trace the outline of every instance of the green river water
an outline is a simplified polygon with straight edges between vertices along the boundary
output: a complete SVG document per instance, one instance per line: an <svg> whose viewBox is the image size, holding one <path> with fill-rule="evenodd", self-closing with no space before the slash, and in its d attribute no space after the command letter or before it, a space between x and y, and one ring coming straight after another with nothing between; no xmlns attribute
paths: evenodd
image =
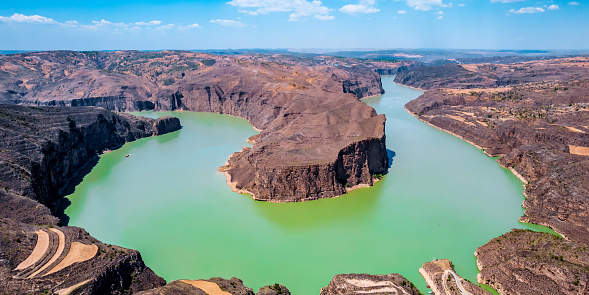
<svg viewBox="0 0 589 295"><path fill-rule="evenodd" d="M359 189L339 198L300 203L278 204L253 201L248 195L241 195L231 191L223 174L217 171L232 153L240 150L249 136L257 134L244 119L217 114L182 112L142 113L150 117L172 115L180 118L184 129L164 136L147 138L126 144L120 149L102 155L98 163L68 197L72 203L66 210L71 225L82 227L103 242L139 250L147 265L168 281L176 279L205 279L215 276L240 278L255 291L261 286L278 282L284 284L296 295L318 294L320 289L328 284L333 275L342 273L401 274L417 285L422 292L427 293L425 283L418 271L422 264L437 258L450 258L453 262L458 274L474 282L478 272L473 254L476 248L513 228L542 228L517 222L522 213L523 189L520 180L470 144L425 124L405 111L403 105L423 92L394 84L393 77L383 77L384 95L363 100L378 112L386 114L387 148L395 153L389 173L373 187Z"/></svg>

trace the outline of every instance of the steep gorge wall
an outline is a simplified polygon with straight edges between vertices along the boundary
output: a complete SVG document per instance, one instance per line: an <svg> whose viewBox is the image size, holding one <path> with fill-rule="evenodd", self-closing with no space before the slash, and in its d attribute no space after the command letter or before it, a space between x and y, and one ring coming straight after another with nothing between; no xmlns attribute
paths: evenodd
<svg viewBox="0 0 589 295"><path fill-rule="evenodd" d="M180 129L179 119L169 117L157 119L141 118L126 114L116 114L106 110L89 107L78 108L60 107L26 107L6 105L0 105L0 120L5 128L0 133L4 140L0 144L2 152L2 160L0 166L3 176L0 180L0 185L10 191L36 200L52 209L60 198L60 191L77 172L83 166L105 149L117 148L128 142L144 137L163 134Z"/></svg>
<svg viewBox="0 0 589 295"><path fill-rule="evenodd" d="M177 130L181 127L178 118L166 117L155 120L124 114L117 114L96 107L29 107L0 104L0 182L2 189L0 193L0 234L4 237L0 242L0 257L0 294L16 294L41 293L46 290L52 293L62 293L69 287L78 286L75 294L123 294L128 291L134 292L149 289L163 285L165 281L144 264L139 252L101 243L79 227L57 226L58 220L50 211L60 199L60 190L77 172L101 151L119 147L126 142L147 136L158 135ZM88 260L76 263L55 272L42 273L35 277L26 277L36 269L40 272L50 256L42 259L22 270L14 269L31 253L41 230L51 233L60 231L65 237L64 241L54 238L49 241L47 256L60 245L64 250L46 271L65 260L64 256L72 254L73 242L97 247L97 254Z"/></svg>
<svg viewBox="0 0 589 295"><path fill-rule="evenodd" d="M37 60L23 56L0 60L7 65L22 64L18 75L28 78L27 87L22 87L22 80L15 80L8 89L16 94L4 94L19 104L39 105L48 104L64 104L76 107L97 106L116 111L174 111L178 110L227 114L244 118L262 132L254 138L255 144L252 150L239 153L241 160L226 169L245 174L230 173L239 186L272 198L286 196L294 201L341 195L350 186L373 184L372 175L385 173L388 162L384 140L384 116L378 116L372 108L361 102L359 98L382 94L383 90L379 74L364 66L337 67L333 66L303 66L259 61L245 57L240 59L183 52L164 52L151 54L124 52L100 53L100 68L88 60L88 55L72 52L50 52L34 54ZM75 143L82 135L71 131L61 135L63 146L49 144L45 148L55 154L56 158L47 157L46 161L52 165L61 157L69 157L75 167L79 166L75 159L87 159L85 148L77 149ZM288 179L268 175L280 171L296 173L301 180L297 186L288 183ZM55 182L67 174L58 169L50 174L43 165L34 169L44 175L49 175L49 182ZM58 70L54 74L55 79L49 82L39 75L48 62ZM40 195L48 194L53 188L39 180ZM355 152L347 156L348 146L355 146L369 150ZM314 177L315 173L326 175L321 181ZM97 129L114 129L105 125ZM368 158L379 164L368 163ZM342 166L339 162L351 163ZM310 172L305 167L314 167ZM358 157L352 161L348 157Z"/></svg>

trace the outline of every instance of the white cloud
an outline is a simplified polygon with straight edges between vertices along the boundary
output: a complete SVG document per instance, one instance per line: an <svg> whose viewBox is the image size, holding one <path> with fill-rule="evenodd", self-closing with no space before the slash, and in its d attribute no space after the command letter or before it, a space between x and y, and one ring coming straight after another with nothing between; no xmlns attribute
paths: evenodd
<svg viewBox="0 0 589 295"><path fill-rule="evenodd" d="M97 21L93 20L92 23L96 26L108 26L125 27L129 27L129 25L124 23L115 23L108 21L104 19L100 20L102 21Z"/></svg>
<svg viewBox="0 0 589 295"><path fill-rule="evenodd" d="M71 21L67 21L64 23L60 23L61 26L68 27L77 27L81 24L77 21L73 20Z"/></svg>
<svg viewBox="0 0 589 295"><path fill-rule="evenodd" d="M546 9L551 10L558 10L559 8L559 6L554 4L547 7L549 8Z"/></svg>
<svg viewBox="0 0 589 295"><path fill-rule="evenodd" d="M199 24L195 23L194 24L183 26L178 26L178 29L181 30L187 30L195 28L201 28L201 26Z"/></svg>
<svg viewBox="0 0 589 295"><path fill-rule="evenodd" d="M214 20L212 20L209 22L225 26L227 26L242 27L246 25L241 22L242 21L231 20L227 20L218 19Z"/></svg>
<svg viewBox="0 0 589 295"><path fill-rule="evenodd" d="M251 15L254 16L258 15L260 14L256 11L240 10L238 10L238 12Z"/></svg>
<svg viewBox="0 0 589 295"><path fill-rule="evenodd" d="M378 8L368 6L360 4L355 5L353 4L348 4L339 9L341 12L350 14L367 13L376 13L380 11Z"/></svg>
<svg viewBox="0 0 589 295"><path fill-rule="evenodd" d="M50 18L45 17L37 15L31 15L29 16L17 13L15 13L15 14L9 17L0 16L0 22L4 22L7 23L11 22L22 23L28 23L49 24L58 24L58 22Z"/></svg>
<svg viewBox="0 0 589 295"><path fill-rule="evenodd" d="M491 0L491 3L506 3L521 2L526 0Z"/></svg>
<svg viewBox="0 0 589 295"><path fill-rule="evenodd" d="M376 13L380 11L381 10L375 7L374 6L376 2L375 0L362 0L357 4L350 4L346 5L339 9L340 12L351 14L368 13Z"/></svg>
<svg viewBox="0 0 589 295"><path fill-rule="evenodd" d="M163 25L156 28L156 29L160 30L164 30L171 29L176 25L172 24L165 24L167 25Z"/></svg>
<svg viewBox="0 0 589 295"><path fill-rule="evenodd" d="M572 1L567 4L571 5L575 6L580 4L579 3L575 1Z"/></svg>
<svg viewBox="0 0 589 295"><path fill-rule="evenodd" d="M237 7L251 9L249 10L237 10L240 12L252 15L263 14L268 14L274 12L292 12L289 16L289 21L299 21L301 17L321 15L325 16L328 15L331 10L323 5L321 1L315 0L307 1L309 0L233 0L226 3Z"/></svg>
<svg viewBox="0 0 589 295"><path fill-rule="evenodd" d="M463 7L467 5L468 4L461 3L457 5L460 7Z"/></svg>
<svg viewBox="0 0 589 295"><path fill-rule="evenodd" d="M404 10L400 10L396 13L401 14L405 14L408 12Z"/></svg>
<svg viewBox="0 0 589 295"><path fill-rule="evenodd" d="M157 25L159 25L163 22L157 20L153 20L149 22L138 22L134 23L134 25L139 26Z"/></svg>
<svg viewBox="0 0 589 295"><path fill-rule="evenodd" d="M442 1L443 0L406 0L408 6L413 8L416 10L427 11L433 9L434 6L442 6L444 5Z"/></svg>
<svg viewBox="0 0 589 295"><path fill-rule="evenodd" d="M439 11L435 14L442 15L445 13L443 11Z"/></svg>
<svg viewBox="0 0 589 295"><path fill-rule="evenodd" d="M48 24L58 25L64 27L85 29L87 30L110 29L117 32L140 30L144 26L154 26L156 30L164 30L174 28L175 24L168 24L162 25L162 21L156 20L145 22L144 21L125 23L121 22L117 23L102 19L100 21L94 20L89 24L83 24L75 20L66 21L62 23L50 18L37 15L33 15L29 16L17 13L9 17L0 16L0 22L9 23L25 23ZM200 27L197 23L185 26L176 26L181 30L186 30Z"/></svg>
<svg viewBox="0 0 589 295"><path fill-rule="evenodd" d="M436 18L439 20L443 19L443 16L441 15Z"/></svg>
<svg viewBox="0 0 589 295"><path fill-rule="evenodd" d="M335 17L330 15L316 15L314 16L316 19L323 20L331 20L335 19Z"/></svg>
<svg viewBox="0 0 589 295"><path fill-rule="evenodd" d="M509 12L511 13L518 14L526 14L541 13L546 11L543 8L539 7L524 7L526 8L521 8L518 10L511 9Z"/></svg>

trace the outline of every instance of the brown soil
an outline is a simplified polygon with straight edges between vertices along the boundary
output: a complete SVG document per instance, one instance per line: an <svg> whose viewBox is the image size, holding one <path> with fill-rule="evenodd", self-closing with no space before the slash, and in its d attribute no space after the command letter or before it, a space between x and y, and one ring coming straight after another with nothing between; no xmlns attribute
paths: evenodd
<svg viewBox="0 0 589 295"><path fill-rule="evenodd" d="M181 280L181 282L189 284L198 288L204 291L208 294L213 295L231 295L231 293L223 291L217 284L212 282L201 280Z"/></svg>

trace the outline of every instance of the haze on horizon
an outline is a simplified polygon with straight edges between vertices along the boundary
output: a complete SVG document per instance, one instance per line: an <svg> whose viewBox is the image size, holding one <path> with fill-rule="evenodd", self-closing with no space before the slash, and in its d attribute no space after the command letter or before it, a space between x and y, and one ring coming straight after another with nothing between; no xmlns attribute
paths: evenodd
<svg viewBox="0 0 589 295"><path fill-rule="evenodd" d="M463 49L589 49L589 5L586 1L484 0L268 0L178 1L126 1L108 0L97 2L64 1L6 1L0 8L0 50L102 50L135 49L140 50L246 48L422 48Z"/></svg>

